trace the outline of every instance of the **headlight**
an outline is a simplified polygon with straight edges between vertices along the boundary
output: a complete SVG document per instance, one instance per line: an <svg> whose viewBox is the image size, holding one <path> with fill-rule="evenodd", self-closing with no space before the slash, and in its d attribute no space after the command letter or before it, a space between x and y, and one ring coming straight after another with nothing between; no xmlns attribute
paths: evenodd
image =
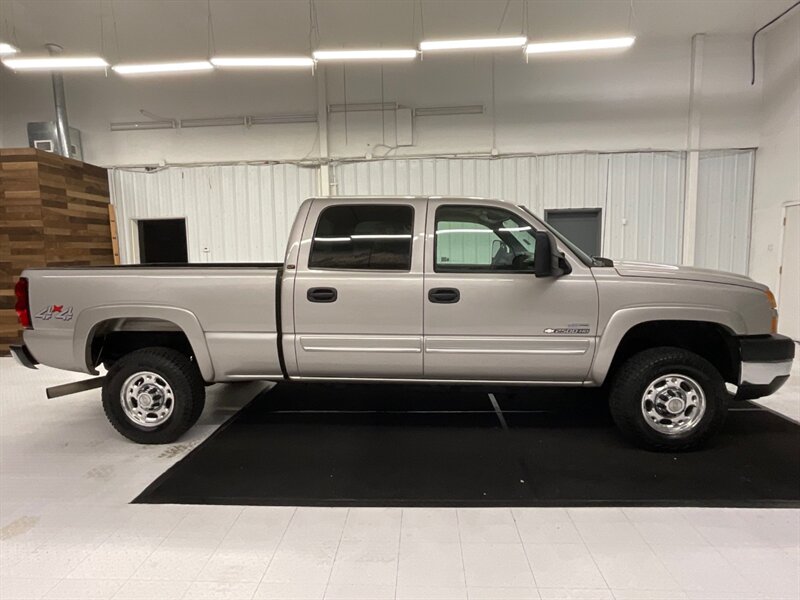
<svg viewBox="0 0 800 600"><path fill-rule="evenodd" d="M774 295L771 290L768 289L764 292L772 309L773 315L771 321L771 333L777 333L778 323L778 318L777 303Z"/></svg>

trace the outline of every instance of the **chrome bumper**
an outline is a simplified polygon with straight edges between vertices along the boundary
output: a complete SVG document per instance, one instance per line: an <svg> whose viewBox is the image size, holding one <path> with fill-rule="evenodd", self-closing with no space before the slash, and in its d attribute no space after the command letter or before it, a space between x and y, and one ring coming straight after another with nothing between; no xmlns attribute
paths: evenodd
<svg viewBox="0 0 800 600"><path fill-rule="evenodd" d="M780 377L786 377L790 374L792 366L792 360L779 362L743 362L741 365L740 385L746 384L755 385L770 385L776 379Z"/></svg>
<svg viewBox="0 0 800 600"><path fill-rule="evenodd" d="M795 350L795 344L790 338L775 334L767 335L743 337L739 338L739 347L741 364L739 382L736 398L744 400L760 398L771 394L778 390L788 379L791 372Z"/></svg>

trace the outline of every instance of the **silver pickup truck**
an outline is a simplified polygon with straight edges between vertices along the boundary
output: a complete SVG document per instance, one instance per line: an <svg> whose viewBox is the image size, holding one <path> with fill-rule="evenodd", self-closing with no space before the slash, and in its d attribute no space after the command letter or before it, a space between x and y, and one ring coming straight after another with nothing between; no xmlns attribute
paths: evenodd
<svg viewBox="0 0 800 600"><path fill-rule="evenodd" d="M204 383L254 380L457 383L603 387L618 428L643 446L666 451L695 447L721 428L731 398L749 399L771 394L789 378L795 343L777 334L777 307L769 288L743 276L695 268L626 262L590 257L523 207L486 199L429 197L338 197L309 199L301 205L291 230L284 264L214 264L38 269L25 270L17 286L17 310L24 329L24 345L13 348L14 355L26 366L44 365L98 375L97 366L107 367L102 396L105 413L118 432L139 443L169 443L194 425L204 407Z"/></svg>

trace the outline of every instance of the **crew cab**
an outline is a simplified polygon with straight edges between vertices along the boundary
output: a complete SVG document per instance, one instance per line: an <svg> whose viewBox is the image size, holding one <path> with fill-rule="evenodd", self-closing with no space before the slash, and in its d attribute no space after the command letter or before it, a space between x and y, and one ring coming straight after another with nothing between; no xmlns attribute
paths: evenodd
<svg viewBox="0 0 800 600"><path fill-rule="evenodd" d="M102 399L107 418L121 434L138 443L172 443L196 422L204 407L205 383L257 380L448 383L603 387L616 423L628 437L651 449L678 450L697 447L722 427L729 401L770 395L788 379L795 350L793 341L777 334L777 309L770 289L744 276L696 268L608 260L590 257L526 209L493 199L428 197L324 197L307 199L300 207L290 232L284 264L205 264L27 269L16 286L17 312L24 327L23 344L12 351L25 366L44 365L96 375L103 364Z"/></svg>

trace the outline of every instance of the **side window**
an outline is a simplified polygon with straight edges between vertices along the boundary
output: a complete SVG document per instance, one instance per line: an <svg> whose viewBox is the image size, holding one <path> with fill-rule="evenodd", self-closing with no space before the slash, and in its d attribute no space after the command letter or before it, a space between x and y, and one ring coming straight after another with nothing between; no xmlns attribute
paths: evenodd
<svg viewBox="0 0 800 600"><path fill-rule="evenodd" d="M312 242L309 263L309 268L397 270L410 271L413 224L413 208L409 206L389 205L341 205L325 208L320 215Z"/></svg>
<svg viewBox="0 0 800 600"><path fill-rule="evenodd" d="M437 209L435 221L435 271L440 272L454 272L463 271L480 272L503 271L532 271L535 246L534 231L530 225L512 213L492 207L470 206L442 206Z"/></svg>

